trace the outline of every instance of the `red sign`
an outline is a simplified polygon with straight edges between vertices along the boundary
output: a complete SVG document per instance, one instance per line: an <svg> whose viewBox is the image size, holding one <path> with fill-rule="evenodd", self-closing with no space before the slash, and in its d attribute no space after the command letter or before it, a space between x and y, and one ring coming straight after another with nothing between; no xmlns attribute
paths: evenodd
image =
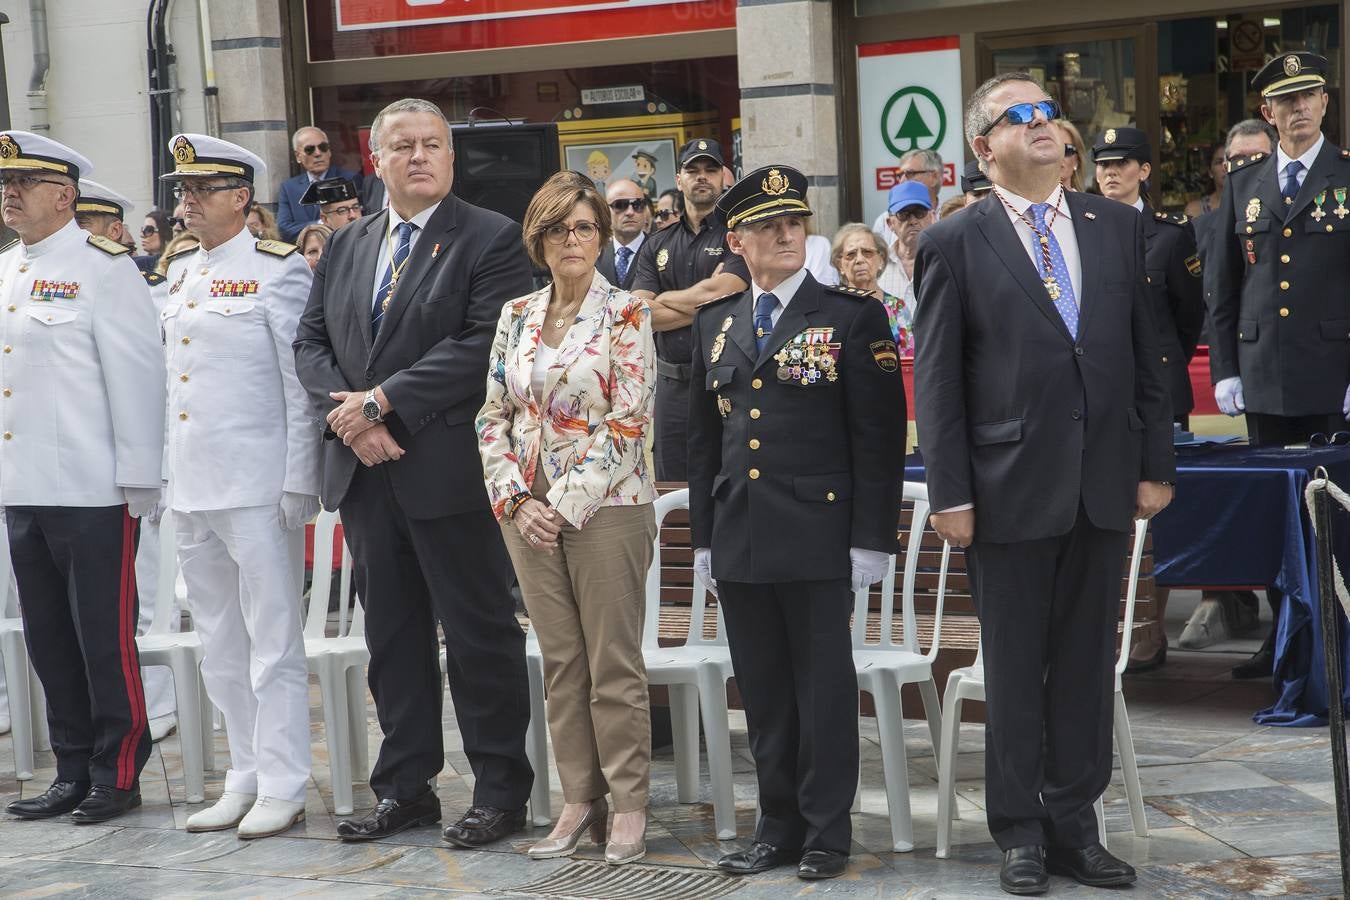
<svg viewBox="0 0 1350 900"><path fill-rule="evenodd" d="M445 24L607 10L618 10L689 2L689 0L337 0L337 28L341 31L414 25Z"/></svg>
<svg viewBox="0 0 1350 900"><path fill-rule="evenodd" d="M875 170L876 189L880 191L887 191L901 181L901 167L880 167ZM954 163L944 163L941 185L945 187L956 186L956 168Z"/></svg>

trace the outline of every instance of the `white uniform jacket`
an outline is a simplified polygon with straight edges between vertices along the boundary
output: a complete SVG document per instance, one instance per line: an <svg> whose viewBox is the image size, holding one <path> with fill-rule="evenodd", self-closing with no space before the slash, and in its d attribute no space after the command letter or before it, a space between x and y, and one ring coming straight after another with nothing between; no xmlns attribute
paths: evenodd
<svg viewBox="0 0 1350 900"><path fill-rule="evenodd" d="M318 450L322 431L296 375L291 344L310 290L311 272L303 256L286 243L255 240L246 229L212 250L199 249L172 258L167 271L168 295L162 314L168 377L169 482L172 509L187 512L279 504L283 491L317 496L319 488Z"/></svg>
<svg viewBox="0 0 1350 900"><path fill-rule="evenodd" d="M148 286L129 255L105 238L94 238L71 221L51 236L28 247L18 242L0 254L0 439L0 502L7 506L105 507L125 503L122 487L157 488L160 484L165 399L159 331Z"/></svg>

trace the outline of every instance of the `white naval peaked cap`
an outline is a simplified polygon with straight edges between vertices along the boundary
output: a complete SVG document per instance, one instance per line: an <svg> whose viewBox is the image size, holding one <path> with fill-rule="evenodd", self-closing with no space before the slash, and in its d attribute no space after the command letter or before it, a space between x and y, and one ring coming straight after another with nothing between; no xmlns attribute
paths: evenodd
<svg viewBox="0 0 1350 900"><path fill-rule="evenodd" d="M252 152L236 144L206 135L190 133L179 133L169 140L168 147L175 162L174 170L161 176L163 180L180 180L185 177L239 177L251 183L266 175L267 169L262 159Z"/></svg>
<svg viewBox="0 0 1350 900"><path fill-rule="evenodd" d="M0 170L24 170L65 175L77 180L93 171L93 164L89 159L71 148L47 137L21 130L0 131Z"/></svg>
<svg viewBox="0 0 1350 900"><path fill-rule="evenodd" d="M122 195L100 183L87 179L80 179L78 187L79 195L75 209L76 213L104 214L113 215L120 219L124 219L128 211L132 209L133 203Z"/></svg>

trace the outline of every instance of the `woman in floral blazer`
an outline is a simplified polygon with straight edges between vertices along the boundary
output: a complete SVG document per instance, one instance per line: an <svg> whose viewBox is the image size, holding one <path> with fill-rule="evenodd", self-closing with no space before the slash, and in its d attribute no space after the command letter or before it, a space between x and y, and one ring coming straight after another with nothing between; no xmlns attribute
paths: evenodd
<svg viewBox="0 0 1350 900"><path fill-rule="evenodd" d="M609 793L616 813L605 858L612 863L630 862L643 856L650 757L650 721L641 640L645 580L656 531L652 504L655 498L645 445L652 417L655 357L649 311L645 302L609 284L594 268L602 247L610 238L610 211L591 183L573 172L554 175L534 197L525 215L524 236L531 259L551 270L552 284L503 307L489 364L486 401L476 421L487 488L502 529L543 656L548 698L548 721L566 804L549 838L530 848L532 858L570 856L585 831L596 844L605 841Z"/></svg>

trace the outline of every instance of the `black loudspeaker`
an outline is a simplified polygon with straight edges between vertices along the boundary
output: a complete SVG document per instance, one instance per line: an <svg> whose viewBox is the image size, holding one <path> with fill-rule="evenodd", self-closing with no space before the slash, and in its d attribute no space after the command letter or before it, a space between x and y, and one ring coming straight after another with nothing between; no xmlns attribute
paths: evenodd
<svg viewBox="0 0 1350 900"><path fill-rule="evenodd" d="M557 126L551 123L534 124L487 124L454 127L452 131L455 155L453 192L464 201L495 211L521 223L530 200L546 179L559 170L559 150Z"/></svg>

